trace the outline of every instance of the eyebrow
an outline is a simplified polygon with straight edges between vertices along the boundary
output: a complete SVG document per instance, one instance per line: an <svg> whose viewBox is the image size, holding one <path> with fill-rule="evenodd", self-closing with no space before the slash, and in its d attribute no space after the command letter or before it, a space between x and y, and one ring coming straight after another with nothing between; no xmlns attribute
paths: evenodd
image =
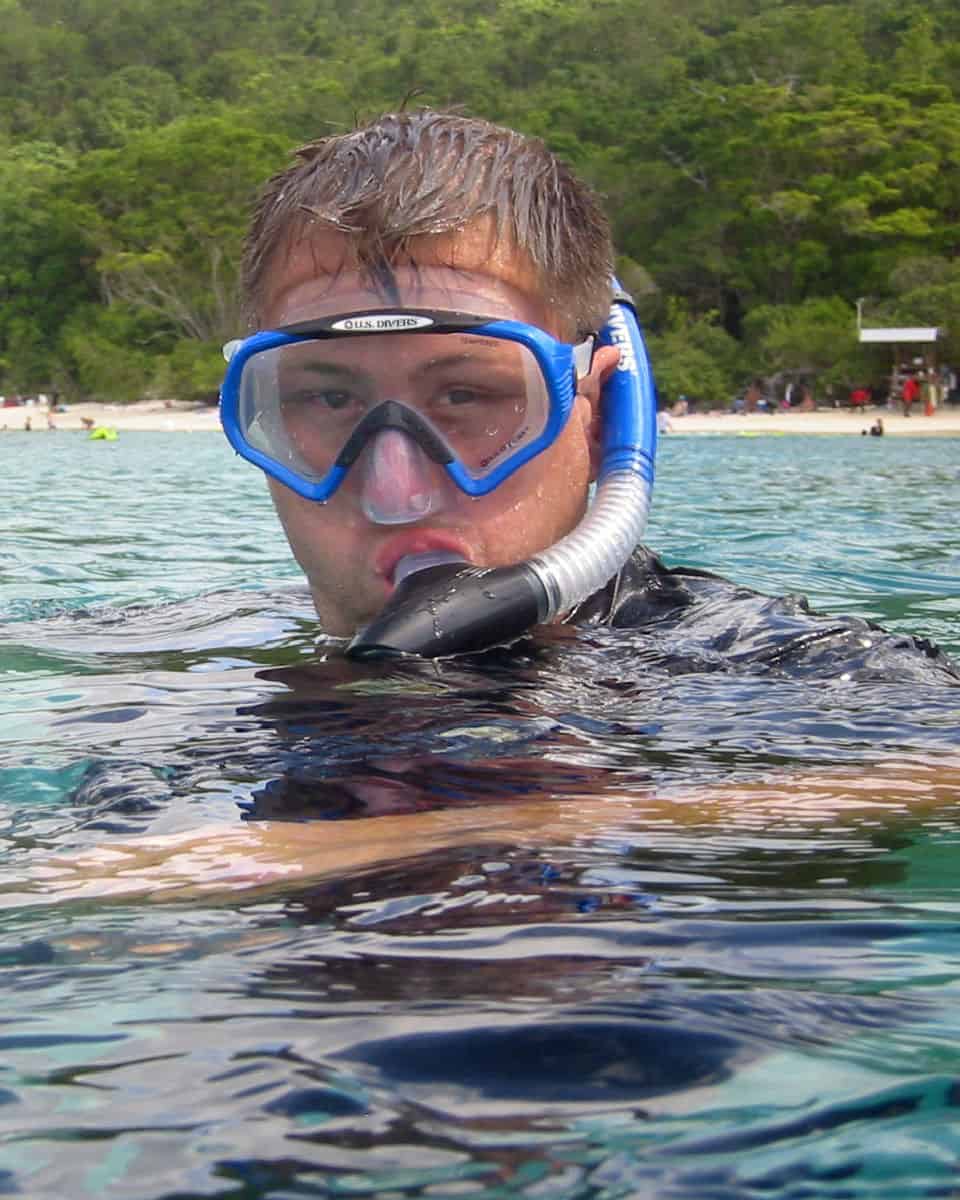
<svg viewBox="0 0 960 1200"><path fill-rule="evenodd" d="M359 373L355 368L330 361L318 361L314 359L309 359L298 363L296 362L283 366L280 371L281 377L285 374L307 375L312 374L346 378L357 377Z"/></svg>

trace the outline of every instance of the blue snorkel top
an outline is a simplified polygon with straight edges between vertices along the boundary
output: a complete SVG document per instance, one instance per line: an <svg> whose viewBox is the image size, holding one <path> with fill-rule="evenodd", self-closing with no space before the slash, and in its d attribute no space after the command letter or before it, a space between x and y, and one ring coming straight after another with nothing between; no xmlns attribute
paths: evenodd
<svg viewBox="0 0 960 1200"><path fill-rule="evenodd" d="M604 391L602 475L621 469L635 470L653 488L658 430L656 411L657 406L655 382L632 297L614 280L614 294L608 319L598 336L598 345L615 346L620 352L620 363Z"/></svg>

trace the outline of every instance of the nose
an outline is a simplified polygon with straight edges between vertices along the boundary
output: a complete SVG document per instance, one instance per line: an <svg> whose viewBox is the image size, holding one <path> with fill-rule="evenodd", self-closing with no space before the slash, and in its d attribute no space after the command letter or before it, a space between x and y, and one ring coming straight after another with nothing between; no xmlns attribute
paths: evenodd
<svg viewBox="0 0 960 1200"><path fill-rule="evenodd" d="M363 451L364 460L361 503L364 514L372 523L387 525L412 523L438 513L444 506L445 481L440 467L432 463L417 442L406 433L397 429L383 429L374 436Z"/></svg>

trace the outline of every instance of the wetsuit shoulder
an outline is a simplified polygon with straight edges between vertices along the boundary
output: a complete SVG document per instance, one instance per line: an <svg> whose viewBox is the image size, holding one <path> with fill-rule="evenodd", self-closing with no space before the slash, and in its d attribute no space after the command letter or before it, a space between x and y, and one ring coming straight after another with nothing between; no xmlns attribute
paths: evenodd
<svg viewBox="0 0 960 1200"><path fill-rule="evenodd" d="M600 624L645 634L648 651L655 642L673 670L774 670L788 674L898 681L909 680L960 685L960 670L939 647L925 639L887 632L872 622L853 616L816 613L802 595L768 596L706 571L683 567L669 568L648 549L640 546L617 577L580 607L574 618L577 623Z"/></svg>

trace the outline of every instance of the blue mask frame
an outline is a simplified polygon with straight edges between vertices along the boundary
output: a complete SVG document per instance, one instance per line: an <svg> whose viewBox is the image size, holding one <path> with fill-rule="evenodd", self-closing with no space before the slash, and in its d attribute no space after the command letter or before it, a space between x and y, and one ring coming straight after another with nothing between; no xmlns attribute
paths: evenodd
<svg viewBox="0 0 960 1200"><path fill-rule="evenodd" d="M257 353L303 342L347 338L354 335L466 332L518 343L533 353L546 382L550 406L545 428L535 439L519 448L481 478L473 475L450 453L441 464L451 480L465 494L475 497L489 494L526 463L554 443L570 416L577 390L577 356L580 348L557 340L539 328L518 321L423 309L401 308L349 313L257 333L233 346L221 392L220 417L226 437L238 454L302 497L322 504L334 495L358 454L355 444L318 480L310 480L248 442L239 419L240 383L245 363ZM416 427L407 430L420 441ZM427 449L433 458L442 461L435 452Z"/></svg>

